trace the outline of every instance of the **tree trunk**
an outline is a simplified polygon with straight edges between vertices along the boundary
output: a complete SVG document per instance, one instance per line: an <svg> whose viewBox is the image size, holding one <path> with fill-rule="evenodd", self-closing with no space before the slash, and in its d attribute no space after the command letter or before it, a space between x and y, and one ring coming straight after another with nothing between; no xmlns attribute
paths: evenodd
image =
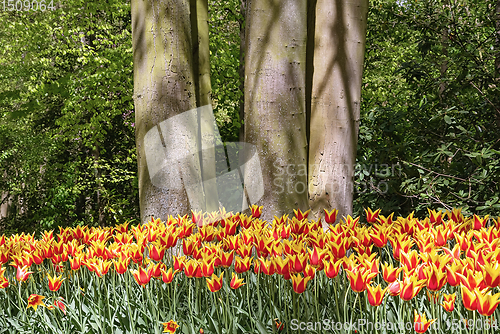
<svg viewBox="0 0 500 334"><path fill-rule="evenodd" d="M170 0L148 1L132 0L132 28L133 36L135 121L138 162L139 195L141 219L144 223L151 216L167 219L169 214L188 214L190 209L205 210L202 176L199 155L199 131L194 80L193 51L190 5L189 0Z"/></svg>
<svg viewBox="0 0 500 334"><path fill-rule="evenodd" d="M9 213L10 205L9 193L7 192L3 192L1 193L0 202L0 222L3 218L7 218Z"/></svg>
<svg viewBox="0 0 500 334"><path fill-rule="evenodd" d="M208 0L191 1L191 6L192 38L195 43L193 57L193 69L195 80L196 104L198 108L203 108L204 112L198 112L199 133L198 134L201 141L197 144L203 148L199 152L199 157L201 164L203 184L205 195L205 211L215 211L219 209L219 203L216 179L216 167L215 146L221 142L211 107L210 53L209 44L208 9ZM202 118L202 115L207 116L207 119Z"/></svg>
<svg viewBox="0 0 500 334"><path fill-rule="evenodd" d="M245 71L245 53L246 47L245 36L245 32L246 4L247 0L240 0L240 9L241 17L238 21L239 25L240 48L239 63L239 68L240 84L239 89L244 93ZM244 94L240 98L239 105L239 116L241 121L243 121L245 116L244 109ZM242 142L244 141L244 130L245 128L243 124L241 124L239 132L239 141Z"/></svg>
<svg viewBox="0 0 500 334"><path fill-rule="evenodd" d="M318 217L323 209L338 208L340 217L352 214L354 165L356 160L357 139L360 115L361 86L367 21L368 0L355 0L348 2L341 0L317 0L315 15L315 30L311 108L309 152L309 200L313 216Z"/></svg>
<svg viewBox="0 0 500 334"><path fill-rule="evenodd" d="M0 222L3 218L7 218L9 214L11 201L10 199L9 192L7 191L2 191L1 193L0 191L1 196L0 197ZM3 175L4 180L8 179L7 178L7 172L4 172Z"/></svg>
<svg viewBox="0 0 500 334"><path fill-rule="evenodd" d="M265 205L261 219L272 220L273 216L290 213L294 208L307 209L307 153L305 99L305 85L307 4L307 0L251 0L247 2L246 25L245 88L244 112L245 116L245 142L254 145L261 161L260 168L246 168L244 177L245 185L251 204ZM261 192L263 186L264 196L260 199L253 195Z"/></svg>

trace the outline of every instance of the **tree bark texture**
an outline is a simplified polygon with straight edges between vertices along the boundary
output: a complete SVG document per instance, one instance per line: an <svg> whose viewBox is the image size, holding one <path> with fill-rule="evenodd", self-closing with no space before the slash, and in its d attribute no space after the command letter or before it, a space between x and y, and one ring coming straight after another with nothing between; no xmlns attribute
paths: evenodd
<svg viewBox="0 0 500 334"><path fill-rule="evenodd" d="M307 151L305 101L305 79L307 20L307 0L302 0L247 0L246 27L245 81L244 86L245 142L254 145L260 160L261 170L245 168L244 182L251 204L265 205L262 219L272 220L273 216L292 212L296 208L307 209ZM264 192L263 198L251 198L257 186L251 183L259 179L258 173L262 173Z"/></svg>
<svg viewBox="0 0 500 334"><path fill-rule="evenodd" d="M199 151L199 137L198 118L196 113L188 112L196 108L196 98L194 80L193 47L190 4L189 0L162 0L152 1L132 0L132 27L133 37L135 122L138 163L138 170L141 219L144 222L152 216L167 219L167 215L186 214L192 209L205 210Z"/></svg>
<svg viewBox="0 0 500 334"><path fill-rule="evenodd" d="M368 0L317 0L315 11L315 31L311 101L309 156L309 201L313 216L318 217L323 208L328 209L334 208L339 210L339 218L352 213L353 191L353 179L360 114L361 85L367 22Z"/></svg>
<svg viewBox="0 0 500 334"><path fill-rule="evenodd" d="M193 41L195 41L193 57L195 81L196 103L197 107L204 107L206 112L205 115L212 116L211 99L210 60L208 14L208 0L191 0L192 9L191 16ZM203 149L199 151L202 170L202 176L205 195L205 211L215 211L219 209L219 203L216 176L216 158L215 147L219 144L220 149L221 140L214 120L210 119L198 119L201 143L199 143Z"/></svg>

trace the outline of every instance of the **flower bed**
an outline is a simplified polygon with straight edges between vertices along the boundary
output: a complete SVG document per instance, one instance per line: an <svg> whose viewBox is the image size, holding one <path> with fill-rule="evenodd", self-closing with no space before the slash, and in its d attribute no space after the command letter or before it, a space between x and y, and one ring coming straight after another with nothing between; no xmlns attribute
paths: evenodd
<svg viewBox="0 0 500 334"><path fill-rule="evenodd" d="M252 215L217 213L170 218L165 222L153 219L147 224L131 227L127 223L110 228L90 228L83 226L61 229L57 235L48 230L38 239L31 235L0 236L0 333L159 333L163 332L204 333L256 333L303 332L388 333L474 331L496 332L497 328L500 274L500 218L464 217L459 209L443 213L430 210L426 218L384 216L367 208L365 219L347 217L337 224L336 210L325 212L324 220L329 226L322 229L322 222L307 219L308 212L296 211L294 217L277 217L270 223L259 219L262 208L253 206Z"/></svg>

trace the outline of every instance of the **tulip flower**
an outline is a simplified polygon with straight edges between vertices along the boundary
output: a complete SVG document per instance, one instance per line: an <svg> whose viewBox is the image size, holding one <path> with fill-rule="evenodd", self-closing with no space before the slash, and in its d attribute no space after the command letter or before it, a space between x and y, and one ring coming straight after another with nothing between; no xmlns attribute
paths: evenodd
<svg viewBox="0 0 500 334"><path fill-rule="evenodd" d="M396 260L399 260L401 250L405 252L408 252L411 247L413 246L414 242L411 238L407 239L407 237L403 234L401 235L396 235L395 238L389 240L391 243L393 250L393 255Z"/></svg>
<svg viewBox="0 0 500 334"><path fill-rule="evenodd" d="M473 311L477 310L478 306L478 299L476 294L474 290L471 291L467 286L461 285L461 292L463 304L465 308L471 311Z"/></svg>
<svg viewBox="0 0 500 334"><path fill-rule="evenodd" d="M36 312L38 306L41 306L46 307L46 306L42 300L46 297L39 295L35 294L31 294L28 299L28 304L27 308L33 307Z"/></svg>
<svg viewBox="0 0 500 334"><path fill-rule="evenodd" d="M247 258L251 256L252 255L253 245L251 244L240 244L236 252L239 256L243 258Z"/></svg>
<svg viewBox="0 0 500 334"><path fill-rule="evenodd" d="M239 239L239 235L229 235L225 240L224 238L224 243L225 249L231 250L235 250L238 249Z"/></svg>
<svg viewBox="0 0 500 334"><path fill-rule="evenodd" d="M442 222L442 211L440 211L430 210L428 207L427 211L428 210L430 221L430 223L435 224L441 224Z"/></svg>
<svg viewBox="0 0 500 334"><path fill-rule="evenodd" d="M388 234L387 232L389 228L387 227L380 226L374 233L370 233L369 235L371 238L371 240L377 247L382 248L386 246L388 239Z"/></svg>
<svg viewBox="0 0 500 334"><path fill-rule="evenodd" d="M484 282L482 272L475 272L469 269L465 269L465 275L462 274L457 272L456 274L460 279L462 284L464 285L471 291L480 286L480 284Z"/></svg>
<svg viewBox="0 0 500 334"><path fill-rule="evenodd" d="M377 218L379 214L381 211L381 209L377 209L376 211L372 211L371 208L367 208L369 209L364 209L364 210L366 214L367 218L366 218L368 223L373 223L377 221Z"/></svg>
<svg viewBox="0 0 500 334"><path fill-rule="evenodd" d="M233 289L236 289L246 284L247 283L243 283L244 278L239 279L235 273L233 271L232 275L232 279L230 283L230 287Z"/></svg>
<svg viewBox="0 0 500 334"><path fill-rule="evenodd" d="M441 247L447 244L448 237L450 232L445 226L441 225L437 227L433 230L433 232L434 242L437 247Z"/></svg>
<svg viewBox="0 0 500 334"><path fill-rule="evenodd" d="M180 271L184 270L186 259L186 257L184 256L181 257L173 256L174 264L174 270L178 270Z"/></svg>
<svg viewBox="0 0 500 334"><path fill-rule="evenodd" d="M445 266L448 283L451 286L456 286L461 283L459 282L461 281L459 276L456 275L456 274L461 268L461 266L456 263L453 263L450 267L450 265Z"/></svg>
<svg viewBox="0 0 500 334"><path fill-rule="evenodd" d="M130 258L125 259L113 260L113 262L115 270L118 274L124 274L127 270L128 267L130 263Z"/></svg>
<svg viewBox="0 0 500 334"><path fill-rule="evenodd" d="M271 261L261 257L259 257L259 258L255 260L254 269L255 274L263 273L266 275L272 275L275 273L274 262Z"/></svg>
<svg viewBox="0 0 500 334"><path fill-rule="evenodd" d="M137 244L130 244L129 251L129 257L131 258L133 262L138 264L142 263L143 257L143 253L141 248L142 247Z"/></svg>
<svg viewBox="0 0 500 334"><path fill-rule="evenodd" d="M414 313L415 313L414 322L414 328L417 333L425 333L431 324L435 322L437 320L435 319L427 320L425 314L421 315L415 310Z"/></svg>
<svg viewBox="0 0 500 334"><path fill-rule="evenodd" d="M288 255L294 255L301 254L305 252L304 245L303 243L296 240L291 241L287 240L283 240L283 245L284 253Z"/></svg>
<svg viewBox="0 0 500 334"><path fill-rule="evenodd" d="M171 320L169 322L161 323L164 326L163 333L171 333L171 334L175 333L175 332L179 326L175 321Z"/></svg>
<svg viewBox="0 0 500 334"><path fill-rule="evenodd" d="M377 274L365 269L364 267L356 267L352 270L345 269L348 276L352 290L356 292L361 292L366 290L366 286L370 283L371 279L377 275Z"/></svg>
<svg viewBox="0 0 500 334"><path fill-rule="evenodd" d="M39 250L35 250L31 255L32 258L34 263L37 265L40 265L43 261L44 260L42 255Z"/></svg>
<svg viewBox="0 0 500 334"><path fill-rule="evenodd" d="M299 220L298 218L294 217L293 217L290 222L291 229L291 233L298 235L305 234L307 233L306 229L308 224L307 220Z"/></svg>
<svg viewBox="0 0 500 334"><path fill-rule="evenodd" d="M366 289L369 303L373 306L379 306L382 302L385 294L388 289L388 286L384 289L382 289L380 284L375 287L369 285L368 284Z"/></svg>
<svg viewBox="0 0 500 334"><path fill-rule="evenodd" d="M308 250L309 256L309 262L311 266L316 267L316 268L321 267L322 261L323 258L326 252L326 250L322 250L315 246L312 251L310 250Z"/></svg>
<svg viewBox="0 0 500 334"><path fill-rule="evenodd" d="M407 253L401 249L400 254L400 260L409 272L410 271L415 268L420 264L421 260L417 251L416 250L412 250Z"/></svg>
<svg viewBox="0 0 500 334"><path fill-rule="evenodd" d="M385 262L383 266L382 264L382 270L383 278L387 283L391 283L395 281L398 277L400 273L403 269L403 267L395 268L394 269L392 265L393 264L389 265Z"/></svg>
<svg viewBox="0 0 500 334"><path fill-rule="evenodd" d="M324 269L325 275L329 278L334 278L338 275L342 261L340 260L332 260L326 261L328 260L323 260L324 264Z"/></svg>
<svg viewBox="0 0 500 334"><path fill-rule="evenodd" d="M445 272L442 271L442 269L436 267L435 263L430 263L424 270L425 276L427 280L427 288L431 291L438 291L445 285L447 281L447 277Z"/></svg>
<svg viewBox="0 0 500 334"><path fill-rule="evenodd" d="M163 262L155 264L154 263L150 263L148 267L148 271L151 271L151 277L159 278L161 275L161 271L165 265Z"/></svg>
<svg viewBox="0 0 500 334"><path fill-rule="evenodd" d="M388 284L388 291L391 296L398 296L400 293L400 289L401 283L397 278L396 280Z"/></svg>
<svg viewBox="0 0 500 334"><path fill-rule="evenodd" d="M252 257L243 257L245 258L236 257L235 260L234 268L237 273L241 273L246 272L250 269L251 261L252 261Z"/></svg>
<svg viewBox="0 0 500 334"><path fill-rule="evenodd" d="M473 219L473 229L475 230L479 230L484 227L486 222L488 221L489 215L486 215L486 216L482 218L474 214Z"/></svg>
<svg viewBox="0 0 500 334"><path fill-rule="evenodd" d="M222 287L222 281L224 272L222 272L220 276L221 277L219 277L214 274L213 274L211 279L207 278L206 279L208 287L211 292L215 292L220 290Z"/></svg>
<svg viewBox="0 0 500 334"><path fill-rule="evenodd" d="M111 266L111 262L107 260L102 260L101 258L97 258L96 261L92 263L93 271L98 275L96 276L101 277L107 274Z"/></svg>
<svg viewBox="0 0 500 334"><path fill-rule="evenodd" d="M214 273L215 265L214 267L215 261L215 260L212 256L202 260L200 264L201 268L202 275L205 277L209 277Z"/></svg>
<svg viewBox="0 0 500 334"><path fill-rule="evenodd" d="M348 238L344 238L340 237L337 242L329 242L328 244L330 248L330 250L334 257L338 259L343 258L346 254L346 253L350 246Z"/></svg>
<svg viewBox="0 0 500 334"><path fill-rule="evenodd" d="M274 264L275 268L275 272L283 276L284 279L288 280L291 278L290 273L290 263L289 258L285 258L285 259L278 257L279 258L275 258Z"/></svg>
<svg viewBox="0 0 500 334"><path fill-rule="evenodd" d="M21 267L22 266L17 266L16 279L21 282L23 282L27 280L28 278L33 272L28 271L29 267L25 266Z"/></svg>
<svg viewBox="0 0 500 334"><path fill-rule="evenodd" d="M9 281L4 277L0 277L0 289L3 289L8 287L9 283Z"/></svg>
<svg viewBox="0 0 500 334"><path fill-rule="evenodd" d="M302 212L300 209L296 210L295 209L293 210L296 217L299 221L301 221L307 218L311 210L306 210L308 211Z"/></svg>
<svg viewBox="0 0 500 334"><path fill-rule="evenodd" d="M325 222L329 224L334 224L336 220L338 212L338 210L337 209L333 209L333 210L329 212L325 209L324 208L325 218Z"/></svg>
<svg viewBox="0 0 500 334"><path fill-rule="evenodd" d="M355 242L357 247L361 247L362 245L365 249L371 245L372 241L369 231L366 227L361 227L357 229L356 230L355 237L352 238Z"/></svg>
<svg viewBox="0 0 500 334"><path fill-rule="evenodd" d="M454 294L443 294L444 300L442 304L441 304L444 309L448 312L452 312L454 310L454 306L456 298L456 293L452 293Z"/></svg>
<svg viewBox="0 0 500 334"><path fill-rule="evenodd" d="M404 300L408 301L415 297L420 291L425 283L425 280L419 280L414 276L416 275L412 275L410 276L406 276L403 280L401 284L400 298Z"/></svg>
<svg viewBox="0 0 500 334"><path fill-rule="evenodd" d="M262 213L263 206L252 205L251 207L251 211L252 217L256 218L260 218L260 217Z"/></svg>
<svg viewBox="0 0 500 334"><path fill-rule="evenodd" d="M434 263L438 268L442 268L449 263L452 262L451 256L447 254L443 254L439 253L437 249L434 249L430 252L421 254L421 258L422 258L424 262L430 263Z"/></svg>
<svg viewBox="0 0 500 334"><path fill-rule="evenodd" d="M492 288L498 287L500 284L500 264L497 262L493 263L485 263L483 267L483 275L485 284L489 287Z"/></svg>
<svg viewBox="0 0 500 334"><path fill-rule="evenodd" d="M143 287L150 282L152 275L151 267L147 270L140 266L138 270L130 270L137 283Z"/></svg>
<svg viewBox="0 0 500 334"><path fill-rule="evenodd" d="M156 242L149 245L149 256L152 260L157 261L162 261L165 253L166 247L162 246L159 242Z"/></svg>
<svg viewBox="0 0 500 334"><path fill-rule="evenodd" d="M415 238L417 239L417 245L421 254L425 253L429 253L433 251L436 247L433 241L433 238L431 234L424 231L417 231L416 234Z"/></svg>
<svg viewBox="0 0 500 334"><path fill-rule="evenodd" d="M198 227L200 227L204 226L203 221L203 215L202 211L192 211L191 209L192 218L193 219L191 219L193 223L197 224Z"/></svg>
<svg viewBox="0 0 500 334"><path fill-rule="evenodd" d="M173 270L172 272L172 268L168 268L170 269L168 271L164 271L166 270L162 268L161 270L162 278L163 282L167 284L171 283L172 282L175 275L178 271L179 270Z"/></svg>
<svg viewBox="0 0 500 334"><path fill-rule="evenodd" d="M0 265L1 265L8 262L9 260L9 250L4 247L0 247Z"/></svg>
<svg viewBox="0 0 500 334"><path fill-rule="evenodd" d="M308 264L307 264L303 271L304 275L311 278L312 279L314 279L316 271L316 269L310 265Z"/></svg>
<svg viewBox="0 0 500 334"><path fill-rule="evenodd" d="M48 276L48 286L51 291L58 291L60 288L62 284L62 282L66 279L61 279L62 277L62 275L57 277L51 277L50 275L46 275Z"/></svg>
<svg viewBox="0 0 500 334"><path fill-rule="evenodd" d="M249 229L252 225L252 217L249 217L243 214L239 216L240 222L240 226L244 229ZM244 231L243 229L242 233Z"/></svg>
<svg viewBox="0 0 500 334"><path fill-rule="evenodd" d="M284 323L282 323L277 317L275 320L274 318L276 329L279 331L277 332L282 332L284 328Z"/></svg>
<svg viewBox="0 0 500 334"><path fill-rule="evenodd" d="M228 252L228 253L221 251L220 254L221 265L226 268L230 267L232 264L234 257L234 251Z"/></svg>
<svg viewBox="0 0 500 334"><path fill-rule="evenodd" d="M300 294L304 292L307 286L307 283L310 279L311 278L307 276L303 277L303 276L299 274L295 275L292 274L291 276L293 289L296 293Z"/></svg>
<svg viewBox="0 0 500 334"><path fill-rule="evenodd" d="M188 277L196 277L197 272L200 266L199 262L193 259L188 261L184 264L184 274Z"/></svg>
<svg viewBox="0 0 500 334"><path fill-rule="evenodd" d="M291 269L292 273L299 273L303 271L307 263L307 254L296 254L298 255L293 255L289 256L290 261L291 265Z"/></svg>
<svg viewBox="0 0 500 334"><path fill-rule="evenodd" d="M225 232L226 236L234 236L236 233L237 228L239 225L239 220L234 220L230 218L228 219L226 219Z"/></svg>
<svg viewBox="0 0 500 334"><path fill-rule="evenodd" d="M25 253L21 255L23 256L13 255L11 256L12 260L14 260L15 263L12 265L16 267L22 266L21 267L27 266L25 267L29 267L33 264L33 260L31 254L27 254Z"/></svg>
<svg viewBox="0 0 500 334"><path fill-rule="evenodd" d="M184 255L192 255L194 247L196 246L195 243L192 238L187 238L182 240L182 244L183 250Z"/></svg>
<svg viewBox="0 0 500 334"><path fill-rule="evenodd" d="M485 290L481 291L475 289L475 293L477 297L477 311L482 315L488 317L492 315L497 308L500 303L500 293L492 295L490 290L488 293L484 294Z"/></svg>
<svg viewBox="0 0 500 334"><path fill-rule="evenodd" d="M54 306L58 308L66 315L66 306L63 301L64 299L61 297L60 297L55 300L54 301Z"/></svg>

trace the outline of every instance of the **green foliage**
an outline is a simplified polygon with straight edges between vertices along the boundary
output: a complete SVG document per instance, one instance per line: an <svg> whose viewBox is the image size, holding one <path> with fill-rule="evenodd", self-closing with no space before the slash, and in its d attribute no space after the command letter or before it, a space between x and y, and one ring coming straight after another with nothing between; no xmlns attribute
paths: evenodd
<svg viewBox="0 0 500 334"><path fill-rule="evenodd" d="M499 200L500 150L499 142L500 110L498 82L494 69L495 41L494 5L492 1L427 1L409 2L399 6L397 1L374 2L370 9L365 63L362 116L358 150L358 163L367 166L386 164L401 166L389 176L369 174L374 185L384 185L385 192L370 186L367 192L358 191L355 206L358 215L364 206L382 207L404 215L414 210L422 215L428 207L442 209L462 206L467 213L473 211L482 215L494 213L500 206ZM359 185L364 183L359 167L356 179Z"/></svg>
<svg viewBox="0 0 500 334"><path fill-rule="evenodd" d="M243 94L240 88L240 76L239 72L240 62L240 30L244 25L244 17L240 11L240 0L230 0L223 3L215 1L210 1L209 8L210 57L211 67L212 97L214 109L214 114L218 124L223 142L230 141L238 141L239 130L242 125L242 121L239 116L240 104Z"/></svg>
<svg viewBox="0 0 500 334"><path fill-rule="evenodd" d="M0 231L7 233L36 230L79 224L111 224L139 217L133 102L133 75L130 2L116 0L90 3L78 0L57 3L54 11L0 11L0 41L0 195L10 195L10 215L0 222ZM493 67L498 47L495 41L495 2L474 0L446 1L377 1L370 1L357 161L355 172L355 214L360 215L364 207L381 207L405 216L413 210L423 215L427 207L439 209L463 207L465 212L491 214L500 208L499 189L500 116L499 79ZM209 15L212 97L215 115L223 141L237 141L242 121L239 116L242 94L240 76L240 35L244 22L239 0L209 1Z"/></svg>
<svg viewBox="0 0 500 334"><path fill-rule="evenodd" d="M71 1L58 4L55 11L1 12L2 22L9 22L0 32L6 50L1 65L7 69L0 74L0 93L3 98L0 103L0 189L9 193L12 203L9 217L0 225L6 231L44 229L72 225L79 222L94 223L113 223L138 217L136 174L135 139L133 125L131 27L130 2L114 1L103 3L90 3L82 1Z"/></svg>

